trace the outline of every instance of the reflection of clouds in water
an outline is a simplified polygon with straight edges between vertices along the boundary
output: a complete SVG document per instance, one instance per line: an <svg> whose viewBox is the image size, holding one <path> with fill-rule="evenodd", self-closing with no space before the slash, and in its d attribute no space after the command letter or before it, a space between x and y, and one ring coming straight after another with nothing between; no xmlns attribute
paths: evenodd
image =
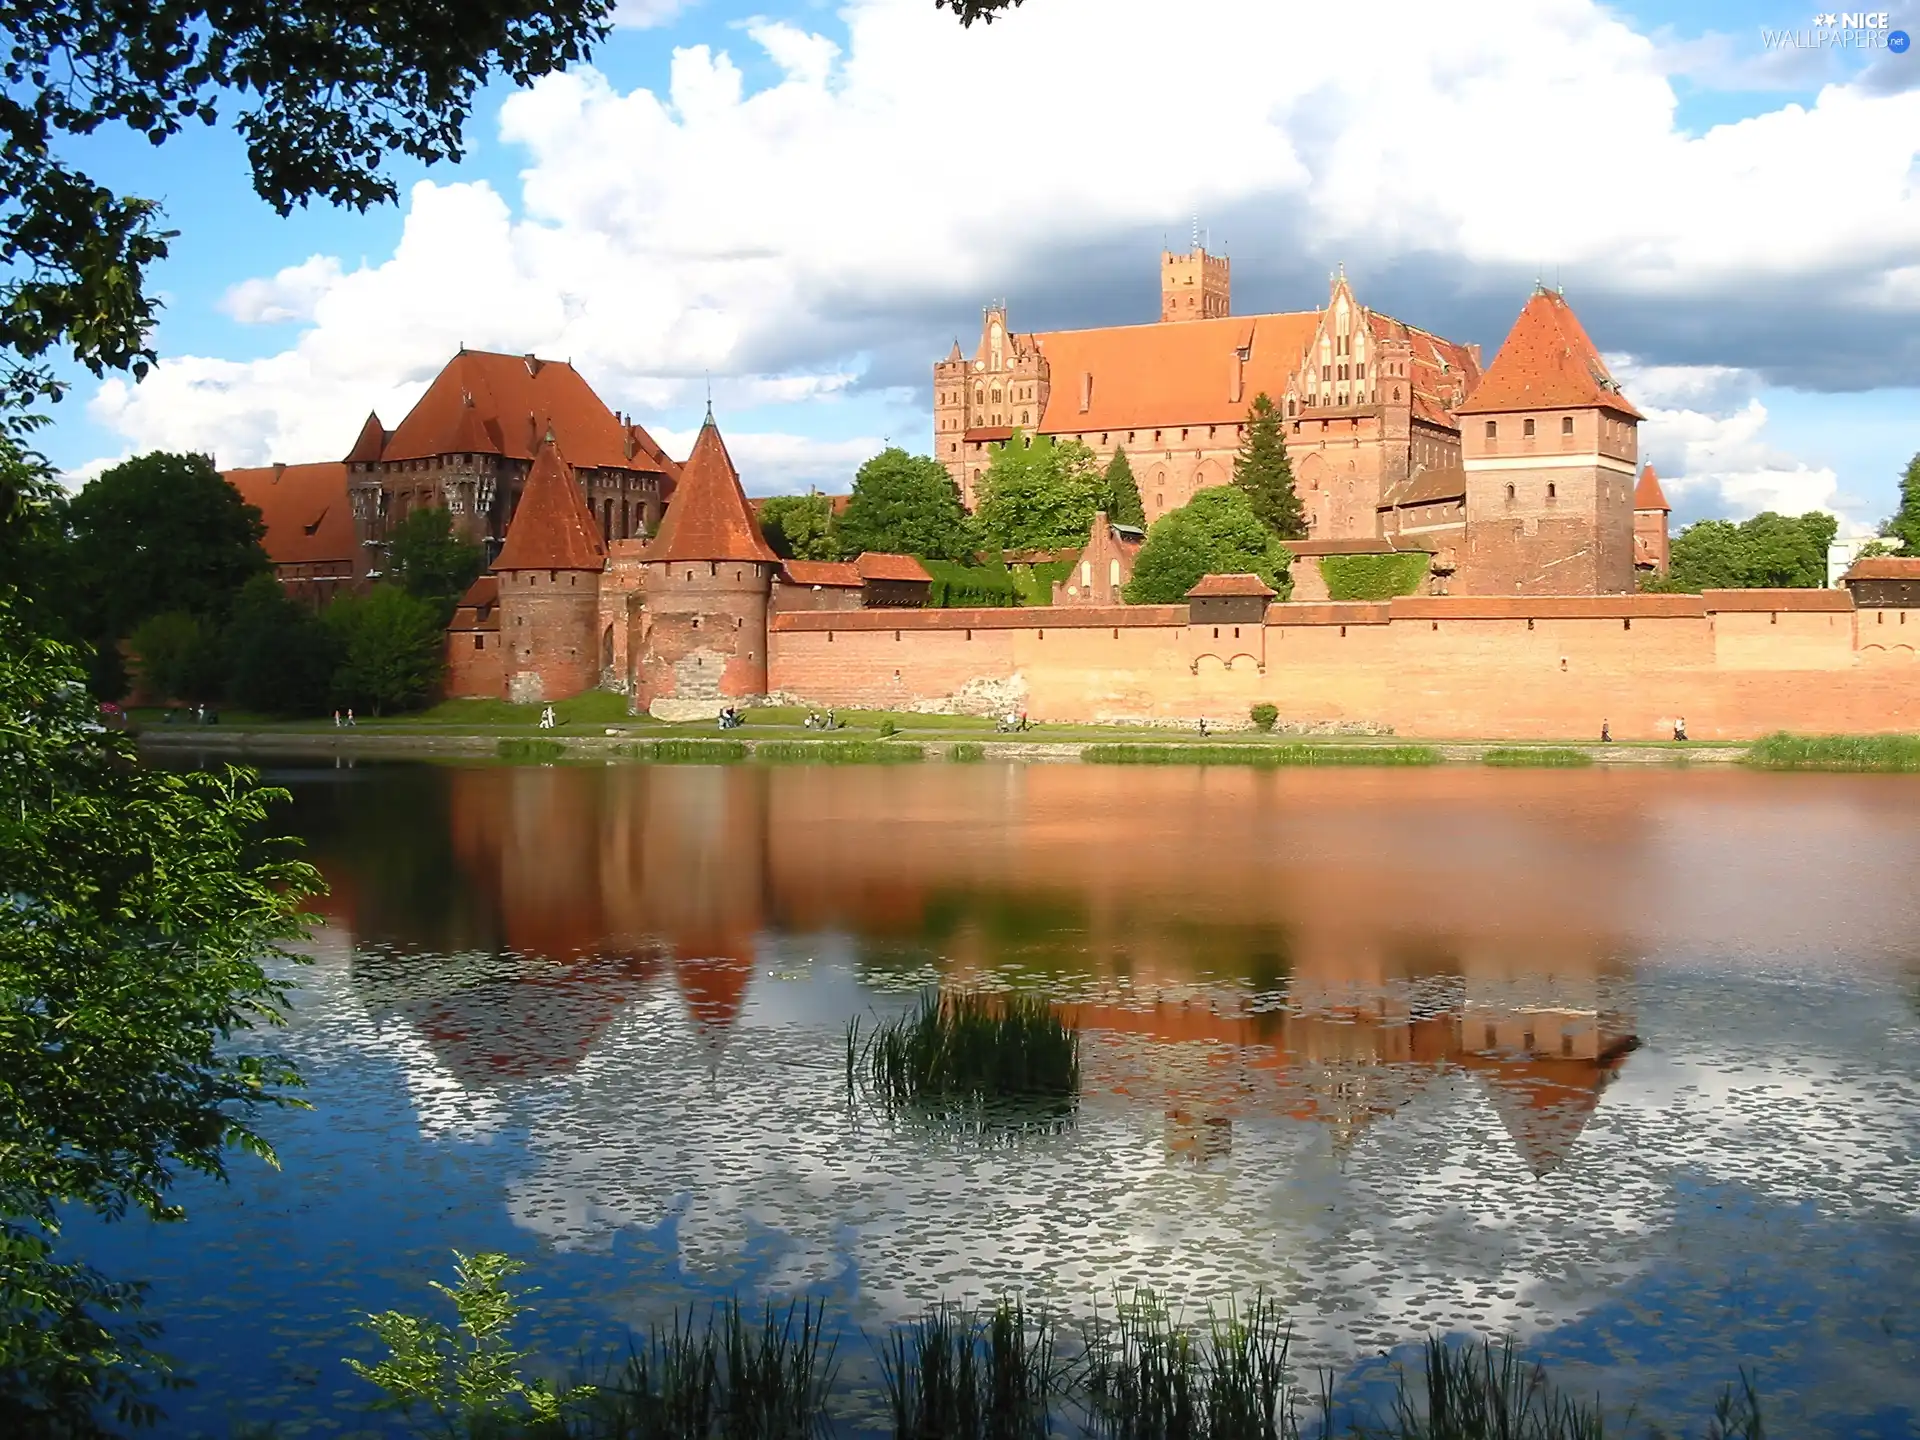
<svg viewBox="0 0 1920 1440"><path fill-rule="evenodd" d="M1742 1182L1785 1202L1812 1200L1838 1214L1902 1206L1919 1175L1895 1138L1914 1132L1911 1087L1874 1073L1870 1057L1802 1052L1787 1059L1758 1037L1715 1036L1712 1052L1679 1057L1657 1044L1631 1061L1559 1169L1536 1179L1477 1078L1452 1069L1396 1095L1399 1107L1336 1154L1330 1128L1250 1105L1233 1119L1229 1156L1200 1166L1170 1160L1166 1118L1157 1103L1091 1093L1074 1131L999 1149L922 1140L847 1110L836 1026L743 1025L717 1050L664 994L634 1006L607 1031L530 1136L531 1165L507 1192L514 1221L560 1247L600 1248L618 1231L675 1218L682 1263L711 1283L817 1284L856 1269L870 1317L900 1317L928 1299L1017 1288L1078 1310L1122 1287L1153 1286L1190 1310L1262 1287L1281 1296L1312 1353L1350 1355L1391 1345L1426 1327L1527 1330L1561 1323L1593 1307L1664 1256L1677 1176L1695 1171ZM1793 1016L1797 1035L1846 1019L1809 994ZM1730 1003L1726 990L1710 999L1673 996L1667 1032L1682 1035L1690 1008ZM1752 1236L1728 1233L1729 1266Z"/></svg>

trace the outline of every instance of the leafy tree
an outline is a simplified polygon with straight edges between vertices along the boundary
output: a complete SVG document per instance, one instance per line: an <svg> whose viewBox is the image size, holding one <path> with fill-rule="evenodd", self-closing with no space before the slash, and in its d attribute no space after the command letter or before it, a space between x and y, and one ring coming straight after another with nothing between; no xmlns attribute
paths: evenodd
<svg viewBox="0 0 1920 1440"><path fill-rule="evenodd" d="M1899 483L1900 505L1895 515L1883 525L1881 535L1903 542L1904 554L1920 556L1920 453L1916 453L1907 466Z"/></svg>
<svg viewBox="0 0 1920 1440"><path fill-rule="evenodd" d="M67 505L69 586L77 634L97 648L108 650L151 616L178 611L215 622L224 621L233 597L251 577L270 571L261 541L265 531L258 510L246 504L206 456L153 452L111 467L86 485Z"/></svg>
<svg viewBox="0 0 1920 1440"><path fill-rule="evenodd" d="M823 495L811 493L806 495L786 495L770 497L761 503L759 518L763 534L771 548L783 558L813 561L833 561L843 557L836 535L831 500Z"/></svg>
<svg viewBox="0 0 1920 1440"><path fill-rule="evenodd" d="M934 559L966 561L975 550L974 527L963 507L959 489L944 467L930 457L911 455L898 447L891 447L865 463L855 477L850 501L835 525L842 553L856 555L865 551L903 553Z"/></svg>
<svg viewBox="0 0 1920 1440"><path fill-rule="evenodd" d="M954 11L964 27L970 27L976 20L991 24L1000 13L1023 4L1023 0L935 0L936 7Z"/></svg>
<svg viewBox="0 0 1920 1440"><path fill-rule="evenodd" d="M1105 473L1105 512L1112 523L1142 528L1145 524L1144 506L1137 482L1123 448L1117 447Z"/></svg>
<svg viewBox="0 0 1920 1440"><path fill-rule="evenodd" d="M1148 531L1147 538L1135 560L1133 576L1124 593L1129 604L1171 604L1181 602L1189 590L1206 574L1255 574L1283 595L1287 592L1290 553L1260 520L1245 494L1235 486L1204 488L1186 505L1161 517Z"/></svg>
<svg viewBox="0 0 1920 1440"><path fill-rule="evenodd" d="M223 687L223 660L219 631L212 624L182 611L171 611L145 620L128 640L144 685L155 698L165 701L202 702L218 699ZM268 583L278 583L267 575Z"/></svg>
<svg viewBox="0 0 1920 1440"><path fill-rule="evenodd" d="M432 601L442 613L443 623L451 618L459 600L487 566L483 548L454 534L451 514L443 507L427 507L411 511L392 531L387 555L386 578L414 597Z"/></svg>
<svg viewBox="0 0 1920 1440"><path fill-rule="evenodd" d="M1084 541L1094 514L1106 503L1107 485L1092 452L1079 441L1056 442L1049 436L1028 437L1018 430L996 452L980 483L978 521L985 544L1007 550L1056 549Z"/></svg>
<svg viewBox="0 0 1920 1440"><path fill-rule="evenodd" d="M1264 392L1256 396L1250 408L1247 436L1235 460L1233 482L1248 498L1256 515L1277 536L1284 539L1304 538L1307 532L1304 512L1296 491L1285 444L1280 410Z"/></svg>
<svg viewBox="0 0 1920 1440"><path fill-rule="evenodd" d="M443 675L445 648L444 625L433 603L409 595L397 586L380 584L363 596L343 596L330 606L324 617L341 655L331 686L334 703L380 714L420 706L434 694Z"/></svg>
<svg viewBox="0 0 1920 1440"><path fill-rule="evenodd" d="M231 1150L274 1158L257 1125L263 1109L295 1103L291 1067L232 1039L252 1027L279 1023L285 993L261 964L302 933L298 907L320 888L317 874L259 839L272 802L285 798L245 771L183 772L137 765L129 737L97 726L76 651L27 629L10 596L0 595L0 869L10 898L0 908L0 1378L0 1430L13 1434L94 1434L96 1408L133 1422L153 1416L146 1389L166 1371L142 1346L153 1328L136 1319L141 1290L57 1257L63 1208L81 1206L113 1219L135 1210L162 1221L182 1217L172 1182L185 1171L224 1179Z"/></svg>
<svg viewBox="0 0 1920 1440"><path fill-rule="evenodd" d="M1688 526L1671 542L1669 574L1646 588L1666 592L1697 592L1704 589L1762 588L1822 588L1826 583L1827 550L1837 530L1837 521L1830 515L1814 511L1795 518L1767 511L1746 521L1706 520Z"/></svg>
<svg viewBox="0 0 1920 1440"><path fill-rule="evenodd" d="M300 717L322 714L330 702L331 681L340 657L335 634L314 611L290 598L277 580L270 575L256 577L239 593L225 637L229 700L238 707L273 715Z"/></svg>

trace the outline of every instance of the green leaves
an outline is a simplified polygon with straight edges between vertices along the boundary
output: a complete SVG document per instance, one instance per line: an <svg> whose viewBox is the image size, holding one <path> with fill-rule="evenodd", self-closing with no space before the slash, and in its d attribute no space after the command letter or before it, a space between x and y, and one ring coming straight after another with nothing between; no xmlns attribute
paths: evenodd
<svg viewBox="0 0 1920 1440"><path fill-rule="evenodd" d="M891 447L864 464L855 478L850 501L834 527L841 554L853 555L870 552L910 554L936 560L968 561L976 547L973 526L962 505L959 489L944 467L929 457L911 455L899 447Z"/></svg>
<svg viewBox="0 0 1920 1440"><path fill-rule="evenodd" d="M1028 437L1018 430L998 450L981 480L977 519L984 542L991 548L1016 551L1057 549L1084 543L1094 514L1107 504L1108 484L1089 448L1077 441L1055 442L1051 436Z"/></svg>
<svg viewBox="0 0 1920 1440"><path fill-rule="evenodd" d="M1911 556L1920 556L1920 453L1916 453L1907 466L1899 482L1900 505L1895 515L1888 520L1882 528L1881 535L1904 542L1904 554Z"/></svg>
<svg viewBox="0 0 1920 1440"><path fill-rule="evenodd" d="M349 1367L385 1392L377 1407L404 1413L426 1410L451 1437L493 1432L516 1420L529 1418L538 1423L557 1422L565 1404L592 1398L594 1388L580 1385L560 1396L543 1382L522 1379L518 1367L528 1354L513 1348L507 1334L524 1308L507 1288L507 1281L524 1269L523 1263L492 1251L470 1256L455 1251L455 1285L430 1284L453 1305L457 1329L429 1318L393 1311L367 1316L366 1326L388 1348L388 1357L370 1366L349 1358Z"/></svg>
<svg viewBox="0 0 1920 1440"><path fill-rule="evenodd" d="M1746 521L1705 520L1686 527L1671 543L1669 575L1648 588L1673 592L1695 592L1705 589L1756 588L1820 588L1826 585L1827 550L1837 530L1837 521L1829 514L1813 511L1796 518L1767 511Z"/></svg>
<svg viewBox="0 0 1920 1440"><path fill-rule="evenodd" d="M1187 591L1206 574L1254 573L1284 595L1288 588L1287 572L1291 557L1276 536L1258 519L1247 497L1236 485L1203 489L1186 506L1162 516L1151 528L1135 561L1134 574L1126 589L1126 600L1134 604L1183 604Z"/></svg>
<svg viewBox="0 0 1920 1440"><path fill-rule="evenodd" d="M432 602L442 615L442 623L451 618L458 601L486 568L483 548L454 534L451 515L443 506L411 510L390 534L385 577L414 597Z"/></svg>
<svg viewBox="0 0 1920 1440"><path fill-rule="evenodd" d="M445 637L441 617L433 602L416 598L396 586L382 584L363 596L343 596L331 605L323 618L338 647L339 663L333 679L334 703L380 714L422 704L438 687L445 664Z"/></svg>
<svg viewBox="0 0 1920 1440"><path fill-rule="evenodd" d="M823 494L773 496L761 503L759 519L764 537L774 552L784 558L808 561L835 561L844 557L835 530L831 500Z"/></svg>

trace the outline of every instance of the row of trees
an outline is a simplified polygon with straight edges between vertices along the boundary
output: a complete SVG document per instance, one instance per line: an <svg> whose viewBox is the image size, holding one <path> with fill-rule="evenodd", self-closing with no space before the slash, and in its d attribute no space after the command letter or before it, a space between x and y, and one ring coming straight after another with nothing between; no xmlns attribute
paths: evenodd
<svg viewBox="0 0 1920 1440"><path fill-rule="evenodd" d="M1054 551L1084 543L1094 515L1102 511L1118 525L1145 525L1141 493L1124 448L1103 466L1086 444L1017 432L996 451L980 483L976 513L966 513L958 487L939 461L892 447L860 467L844 510L836 515L827 496L777 496L762 505L761 522L768 542L782 557L808 560L838 560L873 551L915 554L926 560L971 563L982 553ZM1254 399L1231 486L1202 492L1191 504L1164 516L1149 530L1127 598L1138 603L1173 603L1203 574L1253 572L1284 592L1289 556L1280 540L1305 536L1304 510L1295 491L1278 408L1264 393Z"/></svg>
<svg viewBox="0 0 1920 1440"><path fill-rule="evenodd" d="M129 687L122 651L134 655L141 689L158 700L232 705L271 714L301 717L345 706L377 714L418 704L432 696L440 680L445 626L459 597L485 566L482 549L457 537L445 510L414 510L394 529L382 582L366 593L342 596L320 613L287 597L263 548L263 521L203 456L154 452L109 468L69 499L53 497L34 544L42 601L55 632L93 652L91 686L102 699L119 699Z"/></svg>

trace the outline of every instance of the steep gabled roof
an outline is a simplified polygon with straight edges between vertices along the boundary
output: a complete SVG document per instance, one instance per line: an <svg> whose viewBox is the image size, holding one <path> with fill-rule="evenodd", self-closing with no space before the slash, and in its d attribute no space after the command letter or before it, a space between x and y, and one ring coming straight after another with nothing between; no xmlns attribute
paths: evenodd
<svg viewBox="0 0 1920 1440"><path fill-rule="evenodd" d="M390 461L421 459L452 453L488 453L516 459L532 459L543 436L550 431L572 464L584 467L671 471L660 448L640 426L624 425L569 363L464 349L447 364L387 440L381 458Z"/></svg>
<svg viewBox="0 0 1920 1440"><path fill-rule="evenodd" d="M1634 505L1635 511L1671 511L1671 507L1665 496L1654 467L1649 463L1643 469L1636 486Z"/></svg>
<svg viewBox="0 0 1920 1440"><path fill-rule="evenodd" d="M508 528L504 544L493 566L494 571L527 570L602 570L605 562L605 550L598 528L587 508L572 470L561 457L553 436L549 433L534 458L532 469Z"/></svg>
<svg viewBox="0 0 1920 1440"><path fill-rule="evenodd" d="M357 551L344 461L298 465L281 465L225 471L222 475L247 503L261 511L266 530L263 546L274 565L305 564L334 561L351 564Z"/></svg>
<svg viewBox="0 0 1920 1440"><path fill-rule="evenodd" d="M646 554L647 561L743 561L778 564L780 558L769 548L752 514L732 462L710 411L687 460L683 463L674 497Z"/></svg>
<svg viewBox="0 0 1920 1440"><path fill-rule="evenodd" d="M349 464L378 462L382 457L388 436L376 413L370 412L345 460Z"/></svg>
<svg viewBox="0 0 1920 1440"><path fill-rule="evenodd" d="M1533 410L1604 408L1635 419L1643 418L1621 392L1577 317L1561 295L1542 287L1531 295L1484 377L1457 412L1462 415Z"/></svg>
<svg viewBox="0 0 1920 1440"><path fill-rule="evenodd" d="M852 563L793 560L783 562L781 579L795 586L859 589L865 583L860 573Z"/></svg>

